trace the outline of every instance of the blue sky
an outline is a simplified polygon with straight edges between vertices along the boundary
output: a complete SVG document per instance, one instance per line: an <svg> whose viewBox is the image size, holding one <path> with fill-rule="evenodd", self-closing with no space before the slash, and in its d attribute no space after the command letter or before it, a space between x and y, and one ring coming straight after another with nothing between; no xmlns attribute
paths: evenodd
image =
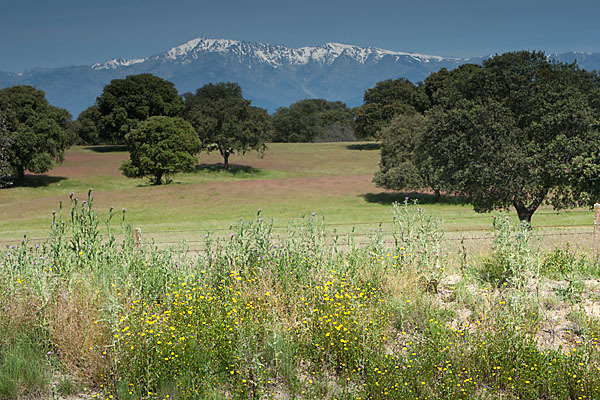
<svg viewBox="0 0 600 400"><path fill-rule="evenodd" d="M333 42L379 47L392 50L461 57L483 55L521 49L534 49L549 52L582 51L600 52L600 2L587 0L503 1L473 0L414 0L410 1L356 0L195 0L0 0L0 71L21 72L29 68L90 64L115 57L136 58L157 54L195 37L224 38L285 45L295 47Z"/></svg>

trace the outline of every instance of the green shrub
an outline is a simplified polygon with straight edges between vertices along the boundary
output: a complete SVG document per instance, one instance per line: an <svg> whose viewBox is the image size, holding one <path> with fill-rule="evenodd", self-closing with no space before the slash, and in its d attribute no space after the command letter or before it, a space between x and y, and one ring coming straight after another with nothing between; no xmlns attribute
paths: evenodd
<svg viewBox="0 0 600 400"><path fill-rule="evenodd" d="M538 274L539 262L539 249L531 245L532 237L531 227L524 223L512 224L508 217L494 217L494 239L492 255L484 260L480 273L481 277L498 287L509 286L519 289L524 289L533 277Z"/></svg>
<svg viewBox="0 0 600 400"><path fill-rule="evenodd" d="M577 271L584 271L588 263L584 254L579 257L570 249L570 245L568 243L564 249L558 248L546 255L540 267L540 273L547 276L555 278L568 275Z"/></svg>
<svg viewBox="0 0 600 400"><path fill-rule="evenodd" d="M582 282L577 280L569 279L566 281L568 282L567 286L557 286L553 288L556 293L566 301L570 303L578 303L582 301L583 297L584 286Z"/></svg>

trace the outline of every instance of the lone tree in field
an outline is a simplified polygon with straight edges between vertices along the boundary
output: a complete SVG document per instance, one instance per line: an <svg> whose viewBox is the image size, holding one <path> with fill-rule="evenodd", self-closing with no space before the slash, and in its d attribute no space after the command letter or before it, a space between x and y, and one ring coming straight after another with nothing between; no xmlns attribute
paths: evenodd
<svg viewBox="0 0 600 400"><path fill-rule="evenodd" d="M593 184L580 173L581 183L578 188L574 175L585 156L600 146L598 123L600 119L600 80L598 75L579 69L576 65L550 62L542 52L521 51L495 56L483 62L483 66L469 65L436 77L435 89L431 91L434 105L428 116L429 122L421 148L424 155L428 157L444 188L464 195L471 200L476 211L481 212L514 206L521 221L530 223L532 215L545 200L559 208L578 204L589 199L584 190L592 190Z"/></svg>
<svg viewBox="0 0 600 400"><path fill-rule="evenodd" d="M251 150L255 150L262 154L266 149L266 141L270 139L272 132L272 124L271 119L265 109L251 106L251 101L243 99L241 87L235 83L219 83L215 84L208 84L197 90L195 94L185 93L185 108L183 114L184 118L191 123L196 131L201 143L201 149L209 152L218 150L223 158L225 170L229 168L229 157L233 154L243 154Z"/></svg>
<svg viewBox="0 0 600 400"><path fill-rule="evenodd" d="M44 92L29 86L16 86L0 90L0 108L4 120L1 134L2 157L7 169L12 173L16 174L19 181L23 181L25 169L35 173L44 173L51 169L54 161L62 162L64 155L64 150L73 143L74 138L67 126L71 118L70 114L64 109L50 105L46 99Z"/></svg>
<svg viewBox="0 0 600 400"><path fill-rule="evenodd" d="M416 112L409 114L402 114L396 117L380 131L381 143L381 154L380 169L375 175L373 180L377 186L395 190L433 190L438 202L441 197L441 185L436 170L431 167L431 161L422 147L427 128L427 118L421 114Z"/></svg>
<svg viewBox="0 0 600 400"><path fill-rule="evenodd" d="M104 87L103 92L96 101L100 117L97 129L100 142L120 144L125 142L125 135L136 128L138 124L152 116L164 116L173 117L178 116L183 106L182 101L173 83L148 73L137 75L132 75L122 79L116 79ZM96 110L92 110L85 116L88 123L94 120Z"/></svg>
<svg viewBox="0 0 600 400"><path fill-rule="evenodd" d="M126 139L130 154L130 160L123 163L121 169L126 176L134 178L150 177L151 181L158 185L162 184L164 177L169 182L168 177L177 172L192 170L197 161L196 155L199 150L200 142L192 126L186 121L178 117L172 117L154 116L140 123L137 127L126 135Z"/></svg>

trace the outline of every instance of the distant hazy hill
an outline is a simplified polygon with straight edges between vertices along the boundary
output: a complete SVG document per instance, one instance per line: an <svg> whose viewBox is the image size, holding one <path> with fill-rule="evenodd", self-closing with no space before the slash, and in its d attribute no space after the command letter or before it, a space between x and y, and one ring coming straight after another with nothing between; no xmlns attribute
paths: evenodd
<svg viewBox="0 0 600 400"><path fill-rule="evenodd" d="M128 60L116 59L88 66L72 66L48 69L38 68L18 74L0 72L0 87L22 84L32 85L45 91L51 103L68 109L74 116L93 103L105 85L113 79L129 75L149 72L174 82L181 93L194 90L209 82L228 81L238 82L242 86L245 97L252 99L254 104L274 111L277 107L285 106L304 98L324 98L328 100L340 100L352 106L361 104L364 91L379 81L391 78L405 77L415 82L425 79L429 74L443 67L450 69L464 63L479 63L484 57L470 59L425 55L392 51L370 47L366 48L335 43L328 43L315 47L289 48L284 46L219 39L196 38L163 53L145 58ZM567 53L551 55L556 59L569 62L576 59L583 68L592 70L600 68L600 53Z"/></svg>

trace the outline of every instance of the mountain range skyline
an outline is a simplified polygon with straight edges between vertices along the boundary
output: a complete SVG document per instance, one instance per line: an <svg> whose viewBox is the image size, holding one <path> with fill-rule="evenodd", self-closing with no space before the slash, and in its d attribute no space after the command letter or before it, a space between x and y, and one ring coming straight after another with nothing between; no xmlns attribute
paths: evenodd
<svg viewBox="0 0 600 400"><path fill-rule="evenodd" d="M74 0L22 0L3 2L0 25L0 71L21 73L36 67L48 68L79 65L89 65L114 58L137 59L160 53L176 44L197 37L242 39L254 43L281 43L287 47L318 46L323 43L349 43L364 47L372 46L389 50L467 58L522 49L540 49L552 54L573 51L600 52L600 26L597 22L600 4L591 0L546 0L487 2L468 0L449 2L444 0L406 1L374 0L365 3L359 0L306 0L302 2L274 0L222 0L218 2L199 2L195 0L179 0L172 2L156 0L105 0L101 2Z"/></svg>
<svg viewBox="0 0 600 400"><path fill-rule="evenodd" d="M347 43L327 42L314 46L309 46L291 47L284 44L273 44L262 42L256 42L225 38L212 38L204 36L199 36L184 43L172 47L168 50L142 58L129 58L115 57L109 60L101 61L90 64L83 63L79 64L68 64L51 67L40 65L28 68L20 72L0 71L0 72L20 76L32 71L45 70L67 67L73 67L90 66L95 69L112 69L118 66L127 66L139 63L149 59L158 57L167 54L169 58L175 59L179 56L185 56L189 54L190 50L198 49L198 44L204 50L219 51L226 47L252 45L263 47L268 47L282 49L300 54L310 53L317 49L329 48L340 53L344 50L351 50L358 49L376 52L387 55L395 55L412 56L428 60L461 60L476 59L493 55L491 54L482 56L468 57L462 57L446 56L430 54L423 54L419 52L409 52L383 49L378 47L372 46L363 47ZM593 52L576 52L584 54L593 54Z"/></svg>
<svg viewBox="0 0 600 400"><path fill-rule="evenodd" d="M173 82L181 94L194 90L209 82L230 81L240 83L246 97L252 100L254 104L265 108L271 112L278 108L306 98L323 98L330 101L339 100L352 107L361 104L364 91L382 80L403 77L415 82L423 80L432 72L436 72L441 68L453 69L464 63L480 63L490 55L466 58L389 50L371 46L366 47L330 42L315 46L288 47L280 44L257 43L240 40L197 37L160 53L141 58L116 58L88 65L75 65L50 68L38 67L20 73L0 72L0 88L21 84L29 84L45 91L50 102L67 109L75 116L84 109L93 104L105 85L112 80L140 73L151 73ZM561 54L547 54L553 59L569 62L576 60L581 67L587 69L598 69L600 65L600 53L586 52L570 52Z"/></svg>
<svg viewBox="0 0 600 400"><path fill-rule="evenodd" d="M169 50L159 52L150 56L139 58L132 57L132 58L115 57L109 60L100 60L91 64L87 63L74 63L57 66L49 66L39 65L27 68L20 72L3 71L0 67L0 73L22 76L22 75L32 71L55 69L59 68L89 66L96 69L109 69L118 66L127 66L142 62L148 59L157 57L168 53L171 59L175 59L177 56L186 55L190 49L195 49L200 42L204 50L210 50L210 46L206 46L207 43L215 45L212 50L216 50L220 47L223 48L223 44L234 45L251 45L266 46L291 50L295 50L300 53L305 52L309 52L314 49L330 47L331 48L357 49L377 51L387 55L397 55L412 56L429 60L434 59L438 61L443 60L473 60L480 61L496 54L501 54L501 52L494 52L467 57L461 57L449 55L425 54L418 52L389 50L374 46L361 46L347 43L331 42L325 42L319 45L313 46L290 47L280 43L274 44L263 42L255 42L243 40L224 38L212 38L204 36L200 36L170 48ZM560 54L571 54L583 56L588 56L600 54L600 52L590 51L571 51L559 53L555 53L548 52L543 49L533 49L514 49L509 51L529 50L544 51L548 57L556 56Z"/></svg>

